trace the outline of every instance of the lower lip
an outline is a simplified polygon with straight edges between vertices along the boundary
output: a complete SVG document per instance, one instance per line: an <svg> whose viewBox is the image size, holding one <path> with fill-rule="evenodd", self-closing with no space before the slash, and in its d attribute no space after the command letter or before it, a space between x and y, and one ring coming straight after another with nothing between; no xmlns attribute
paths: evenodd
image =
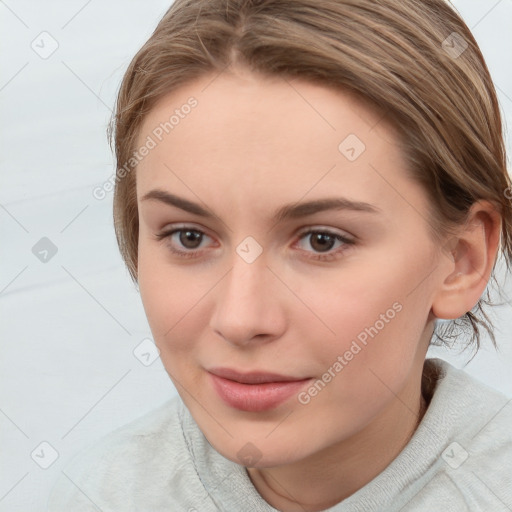
<svg viewBox="0 0 512 512"><path fill-rule="evenodd" d="M261 384L245 384L220 377L210 373L214 388L222 399L230 406L240 410L251 412L260 412L274 408L281 404L299 392L310 379L306 379L298 381L277 382L273 382Z"/></svg>

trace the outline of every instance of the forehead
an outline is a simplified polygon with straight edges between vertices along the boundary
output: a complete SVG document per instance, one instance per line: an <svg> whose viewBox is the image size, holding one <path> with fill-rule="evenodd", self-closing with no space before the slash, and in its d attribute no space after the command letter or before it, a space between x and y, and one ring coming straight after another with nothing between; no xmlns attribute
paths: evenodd
<svg viewBox="0 0 512 512"><path fill-rule="evenodd" d="M189 196L211 198L213 190L227 191L235 186L240 194L245 193L252 204L272 196L298 200L307 193L313 199L336 191L378 205L386 198L396 201L396 191L390 190L383 177L389 178L398 186L405 177L405 163L398 145L398 135L383 116L383 112L369 105L353 94L298 79L266 78L250 74L237 75L222 73L218 75L207 75L168 94L159 101L146 117L139 133L138 147L151 139L155 144L137 166L137 194L139 198L152 187L180 190Z"/></svg>
<svg viewBox="0 0 512 512"><path fill-rule="evenodd" d="M208 74L179 87L161 98L145 118L141 128L141 135L152 132L162 124L168 126L163 135L183 133L184 138L190 131L186 127L195 128L199 117L205 133L211 127L221 127L237 138L258 134L260 128L283 127L279 142L282 143L286 135L293 134L299 136L303 134L311 135L318 131L323 131L327 134L341 136L344 130L349 129L362 135L370 128L377 135L383 136L391 132L393 137L397 137L397 133L385 119L386 112L350 90L337 89L302 79L264 76L238 70L234 73ZM200 137L202 132L196 130L195 136ZM300 120L305 124L296 124Z"/></svg>

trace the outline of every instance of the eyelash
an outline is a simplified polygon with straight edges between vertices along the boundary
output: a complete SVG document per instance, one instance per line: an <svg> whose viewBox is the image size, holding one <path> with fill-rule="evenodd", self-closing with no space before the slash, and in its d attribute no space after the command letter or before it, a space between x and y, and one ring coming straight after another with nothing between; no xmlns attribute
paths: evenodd
<svg viewBox="0 0 512 512"><path fill-rule="evenodd" d="M354 240L334 232L324 229L309 229L299 233L299 240L311 234L320 234L327 235L343 243L344 247L338 249L333 252L325 253L313 253L317 256L307 256L307 258L322 261L331 261L338 258L339 255L347 249L347 247L355 244ZM186 231L190 231L208 236L203 232L190 226L184 226L172 230L155 235L155 238L159 241L165 239L169 239L176 233ZM166 244L171 252L183 258L195 258L199 257L202 251L198 250L190 250L184 251L176 249L169 244Z"/></svg>

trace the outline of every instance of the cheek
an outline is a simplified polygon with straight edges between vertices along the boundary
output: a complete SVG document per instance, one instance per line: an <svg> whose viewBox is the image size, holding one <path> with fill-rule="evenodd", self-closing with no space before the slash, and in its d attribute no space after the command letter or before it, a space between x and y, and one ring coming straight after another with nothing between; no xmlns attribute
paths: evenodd
<svg viewBox="0 0 512 512"><path fill-rule="evenodd" d="M139 243L138 274L139 290L145 313L153 335L154 340L160 351L164 364L171 363L170 353L176 361L178 354L190 353L195 347L194 340L200 340L199 334L204 328L208 319L208 313L205 309L208 303L207 296L208 290L213 287L215 282L214 277L194 270L192 266L185 268L170 264L166 259L166 251L159 247L154 247L149 244Z"/></svg>
<svg viewBox="0 0 512 512"><path fill-rule="evenodd" d="M165 346L172 338L180 324L180 320L186 313L186 307L190 299L188 289L180 280L179 273L173 270L163 259L163 251L149 243L145 243L144 239L139 239L138 274L139 291L147 319L154 337L155 342L161 351L165 350Z"/></svg>
<svg viewBox="0 0 512 512"><path fill-rule="evenodd" d="M338 279L334 278L325 286L314 289L314 293L310 295L313 304L318 306L318 314L330 331L324 330L324 343L310 347L309 357L315 358L327 370L337 363L337 370L342 365L344 374L351 377L347 381L351 387L375 377L368 373L370 368L382 373L392 380L401 378L401 368L406 372L414 360L429 311L428 303L429 289L428 279L418 286L419 281L417 269L406 263L407 257L388 259L383 254L378 267L362 263L358 268L352 267L350 274ZM427 263L416 261L419 266Z"/></svg>
<svg viewBox="0 0 512 512"><path fill-rule="evenodd" d="M168 276L158 272L157 266L153 265L144 270L142 263L139 279L139 286L141 297L146 315L153 337L154 342L160 353L160 360L177 387L177 382L183 382L185 374L190 376L191 363L193 360L192 355L195 348L193 340L200 338L197 334L198 325L192 322L193 316L190 311L189 303L195 303L194 298L189 298L186 293L176 293L178 284Z"/></svg>
<svg viewBox="0 0 512 512"><path fill-rule="evenodd" d="M155 264L155 252L143 239L142 231L139 236L138 257L138 282L139 290L145 313L155 338L159 338L160 333L165 332L163 322L165 310L173 311L173 308L167 309L173 305L168 303L172 295L166 293L165 278L162 279L162 272L159 264Z"/></svg>

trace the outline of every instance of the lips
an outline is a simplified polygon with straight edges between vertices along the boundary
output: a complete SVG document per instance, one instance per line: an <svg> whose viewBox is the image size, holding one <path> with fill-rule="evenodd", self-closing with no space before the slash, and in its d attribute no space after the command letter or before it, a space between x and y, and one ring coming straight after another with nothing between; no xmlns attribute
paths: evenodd
<svg viewBox="0 0 512 512"><path fill-rule="evenodd" d="M211 373L220 377L245 384L260 384L274 382L287 382L300 381L305 379L305 377L294 377L282 375L274 373L259 371L254 371L243 373L233 369L217 367L207 370Z"/></svg>
<svg viewBox="0 0 512 512"><path fill-rule="evenodd" d="M208 373L213 387L221 399L228 405L239 410L250 412L259 412L275 408L295 395L312 379L308 378L286 376L274 373L255 371L244 373L228 368L211 368Z"/></svg>

